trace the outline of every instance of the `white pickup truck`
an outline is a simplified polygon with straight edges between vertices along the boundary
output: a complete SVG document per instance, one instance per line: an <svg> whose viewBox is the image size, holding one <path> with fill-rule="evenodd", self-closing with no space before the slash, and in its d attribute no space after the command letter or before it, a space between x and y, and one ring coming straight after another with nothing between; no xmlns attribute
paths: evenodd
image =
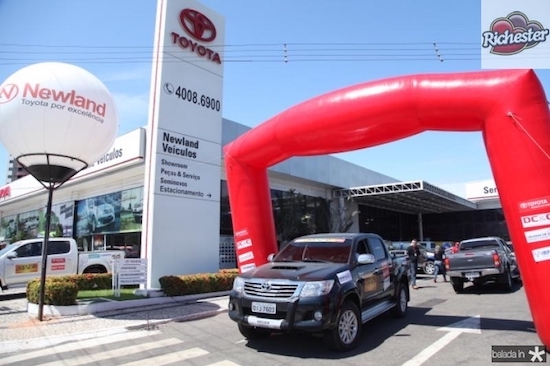
<svg viewBox="0 0 550 366"><path fill-rule="evenodd" d="M109 251L79 252L76 241L71 238L51 238L48 242L48 251L46 276L60 276L87 273L111 273L113 260L125 258L125 252L117 250ZM19 241L8 245L0 251L0 284L3 289L13 285L22 285L41 276L42 256L42 247L44 238Z"/></svg>

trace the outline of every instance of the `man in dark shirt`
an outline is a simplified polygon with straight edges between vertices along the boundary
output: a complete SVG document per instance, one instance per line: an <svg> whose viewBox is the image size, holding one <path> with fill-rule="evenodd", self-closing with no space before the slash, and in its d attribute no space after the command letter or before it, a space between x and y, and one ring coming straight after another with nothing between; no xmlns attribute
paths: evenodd
<svg viewBox="0 0 550 366"><path fill-rule="evenodd" d="M418 264L421 254L418 244L417 240L413 238L410 245L407 249L407 253L409 258L410 266L410 282L413 289L419 289L416 283L416 279Z"/></svg>

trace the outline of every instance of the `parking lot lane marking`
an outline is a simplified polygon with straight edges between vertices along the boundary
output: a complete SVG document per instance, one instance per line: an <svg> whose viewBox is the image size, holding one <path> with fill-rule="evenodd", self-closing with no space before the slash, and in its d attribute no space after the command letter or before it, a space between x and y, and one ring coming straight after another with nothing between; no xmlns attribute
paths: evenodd
<svg viewBox="0 0 550 366"><path fill-rule="evenodd" d="M92 343L87 340L79 340L69 343L46 348L34 351L16 354L9 357L4 357L0 359L3 364L7 364L29 360L37 357L41 357L61 353L87 349L98 346L122 341L126 341L151 336L151 335L161 333L154 331L137 331L133 332L128 332L116 334L95 339Z"/></svg>
<svg viewBox="0 0 550 366"><path fill-rule="evenodd" d="M108 328L104 330L90 331L83 333L77 333L61 335L53 335L37 338L33 338L32 340L24 339L0 342L0 355L8 353L12 353L49 347L76 341L83 340L95 339L123 333L135 332L123 327L116 327L114 328Z"/></svg>
<svg viewBox="0 0 550 366"><path fill-rule="evenodd" d="M177 362L181 362L183 360L189 359L205 355L209 353L209 352L200 348L195 347L195 348L188 349L181 351L153 357L146 359L146 364L150 365L161 366ZM144 360L138 360L138 361L127 363L119 366L144 366Z"/></svg>
<svg viewBox="0 0 550 366"><path fill-rule="evenodd" d="M480 314L454 323L448 326L439 328L436 330L449 332L416 355L410 360L403 364L403 366L417 366L421 365L455 339L462 333L466 333L481 334L480 325Z"/></svg>
<svg viewBox="0 0 550 366"><path fill-rule="evenodd" d="M241 366L238 364L228 360L223 360L225 361L222 361L214 363L207 365L208 366Z"/></svg>
<svg viewBox="0 0 550 366"><path fill-rule="evenodd" d="M157 341L118 348L110 351L104 351L74 358L67 359L63 359L63 366L80 366L88 363L104 361L124 355L133 354L146 351L150 351L156 349L183 343L183 341L173 338L167 339ZM55 361L53 362L44 364L40 364L40 366L58 366L60 361Z"/></svg>
<svg viewBox="0 0 550 366"><path fill-rule="evenodd" d="M463 320L457 322L445 327L438 328L437 331L459 331L462 333L470 333L481 334L480 319L480 315L475 315L477 316L467 318Z"/></svg>

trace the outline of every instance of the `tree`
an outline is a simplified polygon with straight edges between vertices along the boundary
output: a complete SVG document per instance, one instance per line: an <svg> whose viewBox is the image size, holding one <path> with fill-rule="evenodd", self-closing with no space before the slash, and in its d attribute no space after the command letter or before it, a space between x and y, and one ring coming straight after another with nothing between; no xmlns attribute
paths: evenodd
<svg viewBox="0 0 550 366"><path fill-rule="evenodd" d="M302 234L304 223L301 221L304 215L305 201L305 197L294 189L290 189L289 191L283 193L283 195L276 198L273 205L275 223L278 239L283 242L291 240Z"/></svg>
<svg viewBox="0 0 550 366"><path fill-rule="evenodd" d="M343 233L347 232L353 225L355 221L355 216L361 212L356 209L355 201L346 199L340 198L336 200L329 200L328 209L327 215L328 213L329 226L330 232L337 233Z"/></svg>

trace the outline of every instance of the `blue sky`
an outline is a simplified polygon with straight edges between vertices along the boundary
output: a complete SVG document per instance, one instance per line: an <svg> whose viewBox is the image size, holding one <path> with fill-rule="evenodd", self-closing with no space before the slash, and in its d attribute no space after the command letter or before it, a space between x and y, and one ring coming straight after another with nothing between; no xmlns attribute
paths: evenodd
<svg viewBox="0 0 550 366"><path fill-rule="evenodd" d="M254 127L290 107L315 96L340 88L369 81L408 74L472 71L480 70L480 2L457 0L387 0L383 1L351 0L337 2L324 0L308 1L284 0L202 0L203 4L224 15L226 21L223 117ZM156 11L156 0L102 0L86 1L64 0L0 0L0 82L25 65L45 61L60 61L72 63L87 69L103 81L115 97L120 114L119 135L145 125L147 121L151 60ZM346 160L404 181L421 179L461 194L464 182L491 179L492 175L480 133L426 132L412 137L373 148L337 155ZM8 155L4 148L0 146L0 175L6 172ZM545 70L536 70L545 87L550 87L550 73Z"/></svg>

